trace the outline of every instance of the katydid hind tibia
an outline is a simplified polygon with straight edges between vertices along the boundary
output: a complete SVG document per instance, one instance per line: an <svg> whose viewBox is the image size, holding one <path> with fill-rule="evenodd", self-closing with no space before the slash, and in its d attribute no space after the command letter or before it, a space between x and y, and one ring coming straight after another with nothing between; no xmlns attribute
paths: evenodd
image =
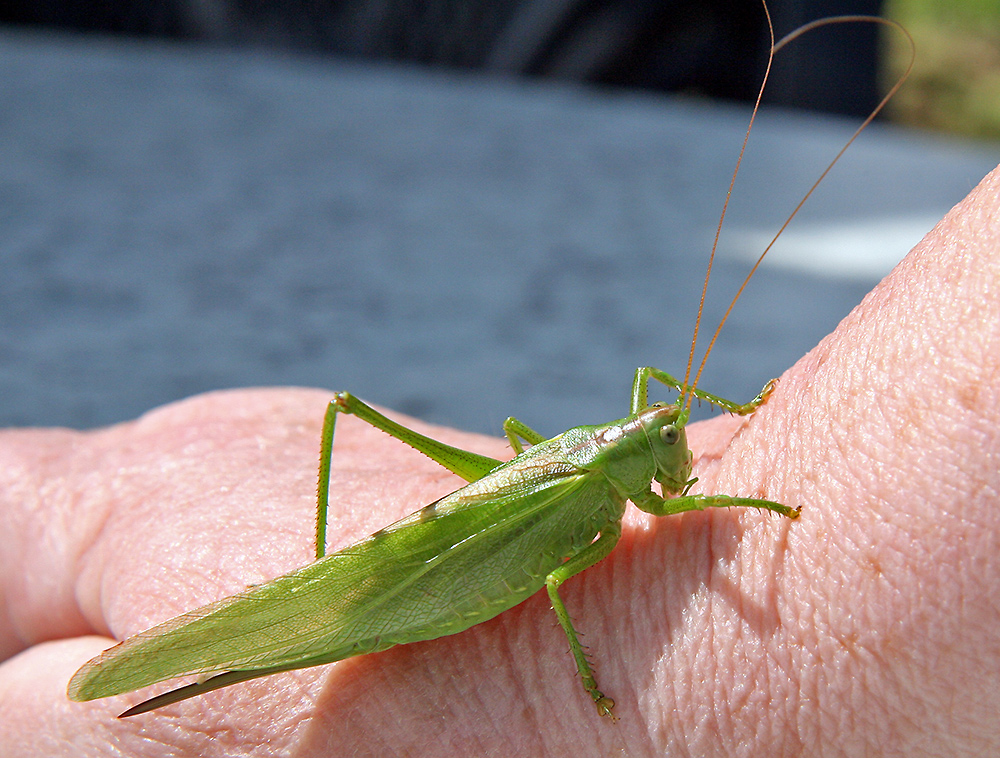
<svg viewBox="0 0 1000 758"><path fill-rule="evenodd" d="M179 676L200 675L196 682L146 700L121 714L136 715L235 683L275 673L329 663L407 643L451 635L492 618L546 588L584 686L602 715L613 717L614 701L600 689L558 590L562 582L608 556L618 540L627 500L656 517L712 507L746 506L771 510L790 518L798 517L799 508L761 499L689 493L695 480L685 430L693 397L742 416L754 412L775 388L773 381L750 403L736 404L697 388L714 337L690 382L701 308L683 381L650 367L636 370L628 416L605 425L576 427L548 440L514 418L503 425L516 457L506 462L445 445L398 424L348 393L338 393L328 407L321 443L315 562L271 581L177 617L123 641L83 665L70 680L67 693L72 700L85 701L124 693ZM335 422L339 413L349 413L409 445L464 479L468 484L361 541L325 556L325 534ZM651 379L680 392L676 404L646 404ZM771 51L819 23L815 22L788 36ZM902 79L876 109L877 114Z"/></svg>

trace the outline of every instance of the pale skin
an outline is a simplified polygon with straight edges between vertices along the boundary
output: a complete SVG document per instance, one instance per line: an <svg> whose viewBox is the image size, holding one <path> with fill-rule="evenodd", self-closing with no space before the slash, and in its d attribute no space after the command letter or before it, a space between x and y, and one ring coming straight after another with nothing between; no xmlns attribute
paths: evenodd
<svg viewBox="0 0 1000 758"><path fill-rule="evenodd" d="M156 410L138 421L91 433L21 429L0 434L0 585L2 589L0 689L0 742L8 756L195 755L609 755L624 747L630 755L768 756L989 755L1000 753L1000 379L1000 175L994 172L820 345L785 374L770 401L750 418L721 417L688 428L701 491L762 497L804 507L797 522L737 508L656 519L629 509L620 544L607 560L563 585L563 597L590 647L601 684L616 701L617 725L599 717L582 687L544 594L462 634L231 687L129 720L113 717L141 697L133 694L84 704L66 700L66 681L81 664L111 643L157 622L310 561L316 454L328 390L247 390L207 395ZM338 427L331 501L330 546L346 545L460 485L457 478L375 430L346 417ZM430 433L445 441L500 458L506 442L437 428ZM622 407L626 410L632 367L622 368ZM649 361L673 369L661 355Z"/></svg>

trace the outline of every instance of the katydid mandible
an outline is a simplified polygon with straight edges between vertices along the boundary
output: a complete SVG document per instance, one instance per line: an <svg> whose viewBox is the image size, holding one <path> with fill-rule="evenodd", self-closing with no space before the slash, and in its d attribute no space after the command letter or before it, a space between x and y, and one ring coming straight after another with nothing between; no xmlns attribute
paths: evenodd
<svg viewBox="0 0 1000 758"><path fill-rule="evenodd" d="M763 499L689 493L695 481L685 430L693 397L740 416L755 412L776 387L773 380L749 403L737 404L699 389L697 383L718 332L757 265L757 261L720 323L691 383L701 306L684 380L648 366L635 371L628 416L604 425L576 427L548 440L514 417L503 425L516 457L506 462L442 444L393 421L347 392L338 393L328 406L322 433L317 504L316 561L279 578L182 615L121 642L83 665L68 682L69 699L85 701L128 692L177 676L201 675L198 681L143 701L120 715L132 716L233 684L274 673L324 664L412 642L455 634L487 620L524 601L545 586L585 689L602 715L613 718L614 701L602 692L559 593L560 584L609 555L618 540L627 501L651 515L661 516L713 507L743 506L770 510L794 520L801 509ZM325 552L330 469L336 418L349 413L409 445L469 483L367 538L326 556ZM677 403L647 403L651 379L679 392ZM813 22L772 47L772 52L820 22ZM903 81L899 81L861 128L869 122Z"/></svg>

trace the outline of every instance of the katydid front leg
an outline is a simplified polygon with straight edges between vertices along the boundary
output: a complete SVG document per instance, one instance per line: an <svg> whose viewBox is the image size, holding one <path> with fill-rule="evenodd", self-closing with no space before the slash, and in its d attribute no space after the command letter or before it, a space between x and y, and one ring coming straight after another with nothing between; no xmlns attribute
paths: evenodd
<svg viewBox="0 0 1000 758"><path fill-rule="evenodd" d="M648 386L650 379L654 379L669 387L677 390L683 397L685 393L707 402L728 412L740 415L749 415L765 402L777 386L777 380L773 379L767 382L759 394L752 400L746 403L739 404L697 388L688 387L681 381L664 371L649 366L638 368L635 373L632 390L631 413L634 414L648 406Z"/></svg>
<svg viewBox="0 0 1000 758"><path fill-rule="evenodd" d="M650 489L645 492L631 496L630 500L640 509L655 516L662 516L712 507L750 507L770 510L792 519L799 518L801 507L792 507L769 500L720 495L708 495L704 494L686 495L670 498L662 498Z"/></svg>

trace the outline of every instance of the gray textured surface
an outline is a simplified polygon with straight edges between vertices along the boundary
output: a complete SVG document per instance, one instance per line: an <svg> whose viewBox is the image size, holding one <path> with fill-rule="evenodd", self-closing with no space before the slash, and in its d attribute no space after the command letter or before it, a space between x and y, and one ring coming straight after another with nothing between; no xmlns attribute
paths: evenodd
<svg viewBox="0 0 1000 758"><path fill-rule="evenodd" d="M367 399L441 423L496 433L504 416L514 414L544 433L625 413L632 369L643 362L682 372L702 269L746 118L744 111L711 104L392 69L361 68L327 60L206 51L199 48L4 34L0 46L0 423L86 427L131 418L160 403L219 387L294 384L353 390ZM702 382L706 389L744 400L822 338L913 242L995 165L1000 153L873 127L864 135L806 208L790 261L813 263L805 269L773 266L760 274L726 330ZM743 256L759 231L773 229L854 126L836 119L768 112L761 117L733 201L709 325L748 266ZM857 249L873 237L882 256ZM810 252L815 242L827 242L826 253Z"/></svg>

